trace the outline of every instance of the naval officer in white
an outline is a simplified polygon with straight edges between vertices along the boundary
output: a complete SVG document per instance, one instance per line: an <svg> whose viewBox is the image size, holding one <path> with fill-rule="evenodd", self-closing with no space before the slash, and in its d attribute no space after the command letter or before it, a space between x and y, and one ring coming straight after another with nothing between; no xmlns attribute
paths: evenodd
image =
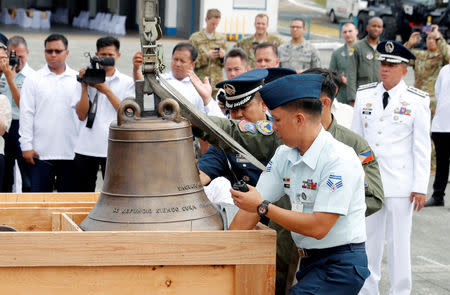
<svg viewBox="0 0 450 295"><path fill-rule="evenodd" d="M366 281L360 294L379 294L378 285L381 275L380 268L382 259L385 237L387 241L387 253L389 273L391 286L389 294L410 294L411 290L410 240L412 220L412 213L414 209L418 211L424 206L430 173L431 144L430 137L430 111L429 106L430 100L427 93L406 85L403 79L407 72L407 63L416 57L400 43L393 41L383 41L377 47L380 62L380 77L382 82L363 85L357 90L352 126L352 130L364 137L374 151L379 162L385 197L385 205L381 210L367 218L367 251L371 275Z"/></svg>

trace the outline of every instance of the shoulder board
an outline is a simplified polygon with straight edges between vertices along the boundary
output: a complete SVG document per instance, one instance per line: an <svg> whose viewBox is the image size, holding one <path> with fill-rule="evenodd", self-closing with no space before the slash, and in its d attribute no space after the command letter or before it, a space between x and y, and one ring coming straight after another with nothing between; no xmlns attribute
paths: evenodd
<svg viewBox="0 0 450 295"><path fill-rule="evenodd" d="M410 86L406 89L410 92L417 94L418 96L425 97L429 96L430 95L426 92L411 86Z"/></svg>
<svg viewBox="0 0 450 295"><path fill-rule="evenodd" d="M378 82L374 82L372 83L361 85L359 86L357 90L359 91L362 90L373 88L377 86L378 84Z"/></svg>

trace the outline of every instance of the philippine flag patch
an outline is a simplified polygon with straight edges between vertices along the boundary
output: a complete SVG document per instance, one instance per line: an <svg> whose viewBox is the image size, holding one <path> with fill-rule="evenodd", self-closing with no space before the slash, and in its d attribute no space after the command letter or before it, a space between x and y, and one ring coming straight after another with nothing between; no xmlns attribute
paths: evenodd
<svg viewBox="0 0 450 295"><path fill-rule="evenodd" d="M334 192L343 186L342 177L337 175L331 174L328 179L326 183L329 188L330 188L331 192Z"/></svg>

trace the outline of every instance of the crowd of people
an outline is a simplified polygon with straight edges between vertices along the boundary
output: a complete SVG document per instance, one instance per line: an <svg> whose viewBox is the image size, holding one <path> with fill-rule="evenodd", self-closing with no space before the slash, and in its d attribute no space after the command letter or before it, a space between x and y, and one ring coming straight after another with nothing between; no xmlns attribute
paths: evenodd
<svg viewBox="0 0 450 295"><path fill-rule="evenodd" d="M201 143L203 149L198 161L200 180L209 199L215 203L229 204L236 215L228 229L251 229L260 221L277 231L277 261L276 294L378 294L384 241L387 240L387 253L392 294L409 294L412 288L410 254L410 240L413 211L426 206L443 206L449 170L449 102L446 90L450 89L449 47L436 26L423 37L414 32L406 44L390 40L379 40L383 30L383 20L375 16L368 21L366 38L357 41L358 30L352 22L341 26L345 44L333 52L329 67L325 68L321 63L318 51L303 35L306 31L304 19L296 18L290 22L291 40L286 44L279 36L267 32L269 17L259 13L255 19L255 34L241 40L228 51L225 35L215 31L222 17L218 9L209 9L206 15L204 28L173 48L169 71L160 76L181 93L197 108L256 157L266 168L261 170L202 130L194 128L194 133ZM25 38L18 36L0 40L0 152L0 186L4 192L14 191L14 163L20 170L23 192L94 192L99 168L104 178L107 157L108 129L122 100L135 96L135 81L144 79L141 69L143 57L140 51L133 56L133 78L120 73L115 65L104 66L105 82L89 83L86 68L72 70L65 61L69 53L68 40L62 34L52 34L45 39L45 66L35 71L26 64L29 51ZM96 56L117 61L120 57L120 41L108 35L98 39ZM426 201L431 159L431 138L435 145L437 166L432 196ZM414 67L415 87L406 85L404 79L409 65ZM238 180L246 181L249 192L235 191L231 185ZM431 124L430 98L437 101L434 119ZM426 38L426 50L413 49L422 38ZM296 274L297 284L291 285L300 258L300 268ZM18 57L11 66L11 55Z"/></svg>

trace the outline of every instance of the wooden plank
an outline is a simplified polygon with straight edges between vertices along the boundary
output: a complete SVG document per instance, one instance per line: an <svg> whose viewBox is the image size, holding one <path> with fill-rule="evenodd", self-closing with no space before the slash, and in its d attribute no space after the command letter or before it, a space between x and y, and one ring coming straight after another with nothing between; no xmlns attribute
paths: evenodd
<svg viewBox="0 0 450 295"><path fill-rule="evenodd" d="M272 230L252 231L220 231L198 232L55 232L48 233L42 232L31 232L1 233L0 238L1 249L0 254L0 266L101 266L124 265L203 265L266 264L275 265L276 232Z"/></svg>
<svg viewBox="0 0 450 295"><path fill-rule="evenodd" d="M91 295L104 294L112 295L135 294L165 294L228 295L233 294L234 274L234 266L125 266L121 267L40 267L24 268L18 267L0 268L0 294L29 295L42 295L55 294L74 295L87 294ZM258 295L265 295L270 293L261 293Z"/></svg>
<svg viewBox="0 0 450 295"><path fill-rule="evenodd" d="M72 214L70 213L61 213L61 231L69 231L82 232L81 228L72 220Z"/></svg>
<svg viewBox="0 0 450 295"><path fill-rule="evenodd" d="M0 204L0 208L16 208L37 207L47 208L50 207L71 207L69 208L76 207L89 207L93 208L94 207L96 203L94 202L1 202Z"/></svg>
<svg viewBox="0 0 450 295"><path fill-rule="evenodd" d="M0 193L0 202L79 202L96 202L100 194L101 193L95 192L90 193Z"/></svg>
<svg viewBox="0 0 450 295"><path fill-rule="evenodd" d="M61 213L57 212L53 212L52 215L52 231L61 231Z"/></svg>
<svg viewBox="0 0 450 295"><path fill-rule="evenodd" d="M89 212L71 212L71 219L79 226L86 217L88 216Z"/></svg>
<svg viewBox="0 0 450 295"><path fill-rule="evenodd" d="M89 212L92 208L79 207L69 208L33 208L0 208L0 224L11 225L19 231L51 231L52 227L52 212Z"/></svg>
<svg viewBox="0 0 450 295"><path fill-rule="evenodd" d="M275 272L276 266L267 264L262 264L258 265L236 265L235 272L235 295L248 295L271 294L275 294Z"/></svg>

